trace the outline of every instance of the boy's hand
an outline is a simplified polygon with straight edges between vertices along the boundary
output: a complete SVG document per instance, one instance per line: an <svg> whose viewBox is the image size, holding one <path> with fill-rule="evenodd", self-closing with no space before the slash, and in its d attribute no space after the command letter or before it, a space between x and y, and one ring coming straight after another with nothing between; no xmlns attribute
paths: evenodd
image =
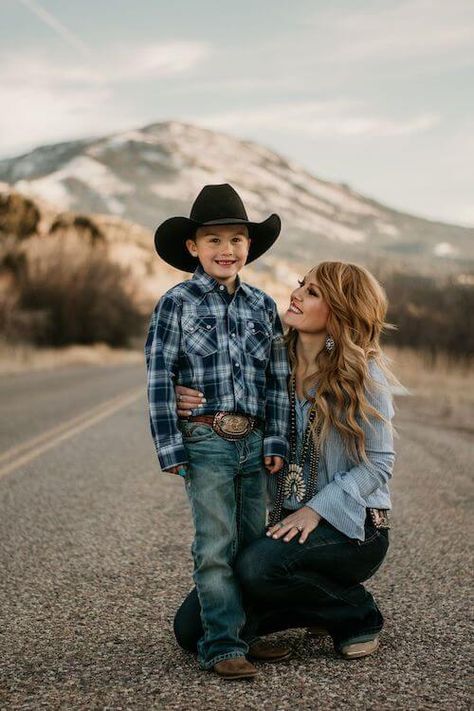
<svg viewBox="0 0 474 711"><path fill-rule="evenodd" d="M186 417L192 414L192 410L199 407L201 404L206 402L202 392L179 385L175 386L175 391L177 403L177 413L179 417Z"/></svg>
<svg viewBox="0 0 474 711"><path fill-rule="evenodd" d="M282 468L283 464L283 459L278 456L269 456L264 458L264 463L265 467L270 474L274 474L278 472Z"/></svg>
<svg viewBox="0 0 474 711"><path fill-rule="evenodd" d="M166 472L181 476L185 476L185 475L187 471L187 465L183 464L164 470Z"/></svg>

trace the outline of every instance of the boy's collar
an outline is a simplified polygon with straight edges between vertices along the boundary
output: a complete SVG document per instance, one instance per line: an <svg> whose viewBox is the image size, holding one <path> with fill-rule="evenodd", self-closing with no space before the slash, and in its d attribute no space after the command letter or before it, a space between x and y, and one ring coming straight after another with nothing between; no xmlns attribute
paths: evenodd
<svg viewBox="0 0 474 711"><path fill-rule="evenodd" d="M210 291L220 287L222 285L216 279L205 272L201 264L199 264L194 273L192 278L206 291ZM237 275L236 277L235 292L242 284L239 275Z"/></svg>
<svg viewBox="0 0 474 711"><path fill-rule="evenodd" d="M216 279L205 272L201 264L200 263L193 273L192 281L198 285L202 292L209 292L218 288L222 285ZM260 295L257 295L254 290L242 281L238 274L236 277L236 284L235 293L239 289L256 304L258 304L261 300Z"/></svg>

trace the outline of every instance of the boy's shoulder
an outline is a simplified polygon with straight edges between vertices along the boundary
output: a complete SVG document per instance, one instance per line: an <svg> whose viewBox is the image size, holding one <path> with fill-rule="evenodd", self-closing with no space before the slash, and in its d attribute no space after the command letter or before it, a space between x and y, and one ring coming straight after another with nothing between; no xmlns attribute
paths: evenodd
<svg viewBox="0 0 474 711"><path fill-rule="evenodd" d="M256 287L245 282L241 282L241 287L248 296L253 298L254 300L262 302L266 307L272 309L276 309L276 303L272 297L263 290Z"/></svg>
<svg viewBox="0 0 474 711"><path fill-rule="evenodd" d="M162 294L158 301L157 306L165 302L173 302L177 305L180 305L184 300L188 300L194 297L199 298L200 296L200 292L191 278L178 283Z"/></svg>

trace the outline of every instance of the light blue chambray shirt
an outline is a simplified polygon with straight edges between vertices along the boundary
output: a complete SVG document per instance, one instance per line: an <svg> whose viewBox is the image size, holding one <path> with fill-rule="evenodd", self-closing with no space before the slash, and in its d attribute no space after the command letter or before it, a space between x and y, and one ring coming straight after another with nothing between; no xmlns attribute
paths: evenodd
<svg viewBox="0 0 474 711"><path fill-rule="evenodd" d="M363 541L365 537L364 523L366 516L366 507L392 509L388 485L392 472L395 458L391 420L394 414L390 387L383 372L374 360L369 360L369 372L374 382L366 391L368 401L388 422L384 422L373 417L369 418L370 424L358 420L365 433L366 441L366 451L369 464L363 462L355 465L346 452L342 438L336 429L332 428L322 449L319 464L316 494L306 505L313 509L336 528L351 538L355 538ZM299 459L311 403L306 399L301 401L296 397L297 455ZM277 476L267 475L269 500L275 500ZM301 508L301 503L294 496L284 499L283 508L294 510ZM310 477L310 458L308 454L303 474L307 484Z"/></svg>

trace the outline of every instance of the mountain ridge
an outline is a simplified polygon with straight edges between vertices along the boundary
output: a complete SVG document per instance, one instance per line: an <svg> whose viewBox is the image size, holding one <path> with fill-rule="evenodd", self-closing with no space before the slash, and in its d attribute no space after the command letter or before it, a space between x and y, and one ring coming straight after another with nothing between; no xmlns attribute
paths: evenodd
<svg viewBox="0 0 474 711"><path fill-rule="evenodd" d="M141 128L39 147L20 156L0 160L0 178L24 194L49 201L62 210L114 214L152 229L162 220L173 214L188 214L193 199L205 183L231 182L240 193L252 219L262 219L272 212L279 212L283 220L283 238L273 247L278 257L294 261L301 254L316 261L326 258L342 258L368 262L386 259L415 266L423 261L431 268L457 270L474 265L474 229L415 216L384 205L379 201L365 196L345 184L320 179L296 163L257 143L177 121L150 123Z"/></svg>

